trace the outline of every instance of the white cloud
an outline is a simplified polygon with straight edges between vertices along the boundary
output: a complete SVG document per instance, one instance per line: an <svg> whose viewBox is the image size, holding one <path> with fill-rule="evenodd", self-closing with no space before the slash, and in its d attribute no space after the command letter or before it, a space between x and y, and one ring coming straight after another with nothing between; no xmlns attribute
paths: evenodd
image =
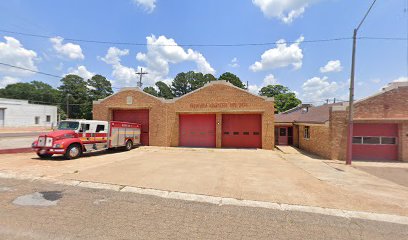
<svg viewBox="0 0 408 240"><path fill-rule="evenodd" d="M270 74L266 76L265 77L263 81L263 85L266 86L271 85L275 85L277 84L277 80L273 74Z"/></svg>
<svg viewBox="0 0 408 240"><path fill-rule="evenodd" d="M16 83L20 81L18 78L8 76L4 76L4 77L0 79L0 88L5 88L7 85Z"/></svg>
<svg viewBox="0 0 408 240"><path fill-rule="evenodd" d="M257 86L256 84L254 85L249 84L248 88L249 92L250 92L254 94L258 94L261 88L262 87Z"/></svg>
<svg viewBox="0 0 408 240"><path fill-rule="evenodd" d="M129 54L129 50L127 49L122 50L115 47L110 47L108 50L107 55L106 53L105 57L99 58L108 64L112 64L115 65L120 63L120 58L121 56L125 56Z"/></svg>
<svg viewBox="0 0 408 240"><path fill-rule="evenodd" d="M132 1L138 5L138 6L143 8L146 12L150 13L153 12L156 6L156 0L134 0Z"/></svg>
<svg viewBox="0 0 408 240"><path fill-rule="evenodd" d="M35 60L37 60L37 54L35 51L26 49L23 46L16 38L4 36L5 42L0 42L0 62L6 63L12 65L36 71L37 67L35 64ZM13 76L30 76L34 74L33 72L18 69L5 66L0 66L0 74L8 75Z"/></svg>
<svg viewBox="0 0 408 240"><path fill-rule="evenodd" d="M66 57L73 60L77 60L77 59L81 60L85 58L82 52L80 45L69 43L64 44L62 43L64 39L61 37L53 37L55 38L50 38L50 40L53 45L54 50L61 56Z"/></svg>
<svg viewBox="0 0 408 240"><path fill-rule="evenodd" d="M136 68L128 67L121 64L121 57L124 56L129 55L129 50L125 49L119 49L115 47L110 48L105 56L98 59L100 59L108 64L112 65L113 70L112 75L115 79L117 83L127 86L135 86L139 78L135 73L137 71L141 68L149 74L143 76L143 86L152 85L158 81L165 81L169 79L170 64L176 64L184 62L194 62L198 68L194 71L215 74L215 71L207 61L204 56L200 53L191 49L185 50L176 43L173 39L162 36L157 38L153 35L147 37L147 53L138 52L136 56L137 60L146 64L146 66L139 66Z"/></svg>
<svg viewBox="0 0 408 240"><path fill-rule="evenodd" d="M229 65L230 67L235 68L239 67L240 66L238 62L238 60L235 56L231 61Z"/></svg>
<svg viewBox="0 0 408 240"><path fill-rule="evenodd" d="M333 72L338 72L342 71L343 67L342 68L340 60L330 60L332 61L328 61L328 62L325 66L320 68L320 72L324 73Z"/></svg>
<svg viewBox="0 0 408 240"><path fill-rule="evenodd" d="M278 82L274 75L272 74L266 75L261 86L254 84L253 85L249 84L248 89L251 93L258 94L262 87L264 87L270 85L276 85Z"/></svg>
<svg viewBox="0 0 408 240"><path fill-rule="evenodd" d="M408 77L400 77L398 78L393 80L392 82L408 82Z"/></svg>
<svg viewBox="0 0 408 240"><path fill-rule="evenodd" d="M292 65L294 69L299 69L302 65L303 55L302 50L299 46L304 39L302 35L296 42L288 46L284 39L277 41L277 46L264 52L261 56L261 60L256 62L250 66L250 69L255 72L285 67Z"/></svg>
<svg viewBox="0 0 408 240"><path fill-rule="evenodd" d="M87 80L91 78L95 75L95 73L88 71L86 67L81 65L82 66L79 66L75 69L71 68L69 69L69 73L67 74L73 74L77 75L81 77L85 80Z"/></svg>
<svg viewBox="0 0 408 240"><path fill-rule="evenodd" d="M318 102L323 101L323 100L328 98L329 99L336 97L338 97L338 92L343 86L335 81L331 82L329 81L328 77L318 78L320 77L314 77L310 79L303 83L302 88L303 93L302 96L303 101L308 102Z"/></svg>
<svg viewBox="0 0 408 240"><path fill-rule="evenodd" d="M266 17L272 18L276 18L287 24L292 22L295 18L300 17L308 6L310 4L318 0L252 0L252 3L261 9L261 10Z"/></svg>
<svg viewBox="0 0 408 240"><path fill-rule="evenodd" d="M169 71L169 63L175 64L183 62L190 61L195 62L197 67L197 71L201 72L205 74L208 73L215 74L215 71L207 61L203 55L197 51L190 49L184 50L182 47L178 46L174 39L168 38L164 36L160 36L157 38L153 35L146 37L148 46L147 47L147 53L137 53L136 58L138 60L146 63L148 69L155 72L159 73L163 76L167 75Z"/></svg>

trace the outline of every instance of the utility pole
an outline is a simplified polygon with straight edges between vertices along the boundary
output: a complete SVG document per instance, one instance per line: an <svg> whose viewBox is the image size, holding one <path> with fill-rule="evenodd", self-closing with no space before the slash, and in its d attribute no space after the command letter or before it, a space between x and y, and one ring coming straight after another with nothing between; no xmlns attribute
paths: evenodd
<svg viewBox="0 0 408 240"><path fill-rule="evenodd" d="M66 106L67 112L66 110L67 115L67 119L69 119L69 98L70 94L68 92L66 99Z"/></svg>
<svg viewBox="0 0 408 240"><path fill-rule="evenodd" d="M346 163L347 165L351 165L352 161L352 149L353 127L353 111L354 105L353 107L354 97L354 89L355 67L355 62L356 48L357 34L359 29L370 12L372 8L377 0L374 0L371 5L370 7L357 27L357 28L354 29L353 34L353 39L352 58L352 62L351 67L349 95L348 122L348 127L347 146Z"/></svg>
<svg viewBox="0 0 408 240"><path fill-rule="evenodd" d="M140 78L139 79L139 83L138 81L137 85L141 90L142 88L142 84L143 86L142 81L143 75L148 74L148 72L143 72L143 67L142 69L141 67L140 72L136 72L137 76L138 74Z"/></svg>

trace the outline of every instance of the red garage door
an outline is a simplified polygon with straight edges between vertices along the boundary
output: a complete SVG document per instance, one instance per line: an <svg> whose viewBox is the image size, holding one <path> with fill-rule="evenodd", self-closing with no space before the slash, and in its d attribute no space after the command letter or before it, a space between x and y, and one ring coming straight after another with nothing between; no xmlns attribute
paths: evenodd
<svg viewBox="0 0 408 240"><path fill-rule="evenodd" d="M261 133L262 126L261 121L261 114L224 114L222 117L222 147L229 148L262 148Z"/></svg>
<svg viewBox="0 0 408 240"><path fill-rule="evenodd" d="M216 139L215 135L216 125L216 119L215 114L179 114L179 145L189 147L216 147Z"/></svg>
<svg viewBox="0 0 408 240"><path fill-rule="evenodd" d="M398 160L398 124L354 124L353 131L353 148L352 146L353 159L358 160Z"/></svg>
<svg viewBox="0 0 408 240"><path fill-rule="evenodd" d="M114 110L113 113L113 118L111 118L115 121L121 121L128 122L137 123L141 124L141 144L147 146L149 145L149 110L147 109L139 109L137 110Z"/></svg>

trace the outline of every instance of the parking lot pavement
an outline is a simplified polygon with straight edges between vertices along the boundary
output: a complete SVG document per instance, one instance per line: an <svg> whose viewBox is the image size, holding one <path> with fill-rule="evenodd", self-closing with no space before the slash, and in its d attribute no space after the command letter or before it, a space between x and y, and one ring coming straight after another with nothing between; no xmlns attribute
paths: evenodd
<svg viewBox="0 0 408 240"><path fill-rule="evenodd" d="M389 180L390 181L403 186L408 187L408 163L402 162L380 162L360 161L356 161L353 163L353 167L360 170L383 179Z"/></svg>
<svg viewBox="0 0 408 240"><path fill-rule="evenodd" d="M152 239L308 239L408 239L408 230L407 225L367 220L356 218L347 218L288 210L284 211L254 207L219 205L170 199L132 193L128 193L52 184L41 181L26 181L0 178L0 239Z"/></svg>
<svg viewBox="0 0 408 240"><path fill-rule="evenodd" d="M120 187L129 186L170 191L253 200L340 209L364 211L408 216L408 188L387 181L385 184L377 178L353 168L342 170L340 166L336 169L321 161L314 160L313 164L301 157L297 156L298 160L294 159L284 159L277 151L256 150L164 148L160 147L143 147L127 152L115 152L108 154L93 154L76 160L64 161L59 157L52 160L40 160L33 154L1 155L0 171L7 174L23 176L31 178L41 178L113 184ZM358 181L361 177L360 185L349 188L343 184L349 182ZM318 174L329 173L323 176L314 174L313 169L319 169Z"/></svg>

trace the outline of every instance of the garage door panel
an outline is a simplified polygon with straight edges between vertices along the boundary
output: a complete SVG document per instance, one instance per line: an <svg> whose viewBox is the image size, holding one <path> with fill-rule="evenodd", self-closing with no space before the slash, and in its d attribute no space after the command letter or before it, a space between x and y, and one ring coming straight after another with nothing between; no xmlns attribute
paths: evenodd
<svg viewBox="0 0 408 240"><path fill-rule="evenodd" d="M112 119L115 121L121 121L128 122L137 123L141 124L141 144L147 146L149 145L149 110L147 109L137 109L135 110L114 110Z"/></svg>
<svg viewBox="0 0 408 240"><path fill-rule="evenodd" d="M354 160L377 160L375 161L398 160L398 124L366 124L358 123L353 125L353 145L352 152Z"/></svg>
<svg viewBox="0 0 408 240"><path fill-rule="evenodd" d="M261 114L224 114L222 117L222 147L229 148L261 148L261 127Z"/></svg>
<svg viewBox="0 0 408 240"><path fill-rule="evenodd" d="M215 114L179 114L179 145L187 147L216 147L216 118Z"/></svg>

